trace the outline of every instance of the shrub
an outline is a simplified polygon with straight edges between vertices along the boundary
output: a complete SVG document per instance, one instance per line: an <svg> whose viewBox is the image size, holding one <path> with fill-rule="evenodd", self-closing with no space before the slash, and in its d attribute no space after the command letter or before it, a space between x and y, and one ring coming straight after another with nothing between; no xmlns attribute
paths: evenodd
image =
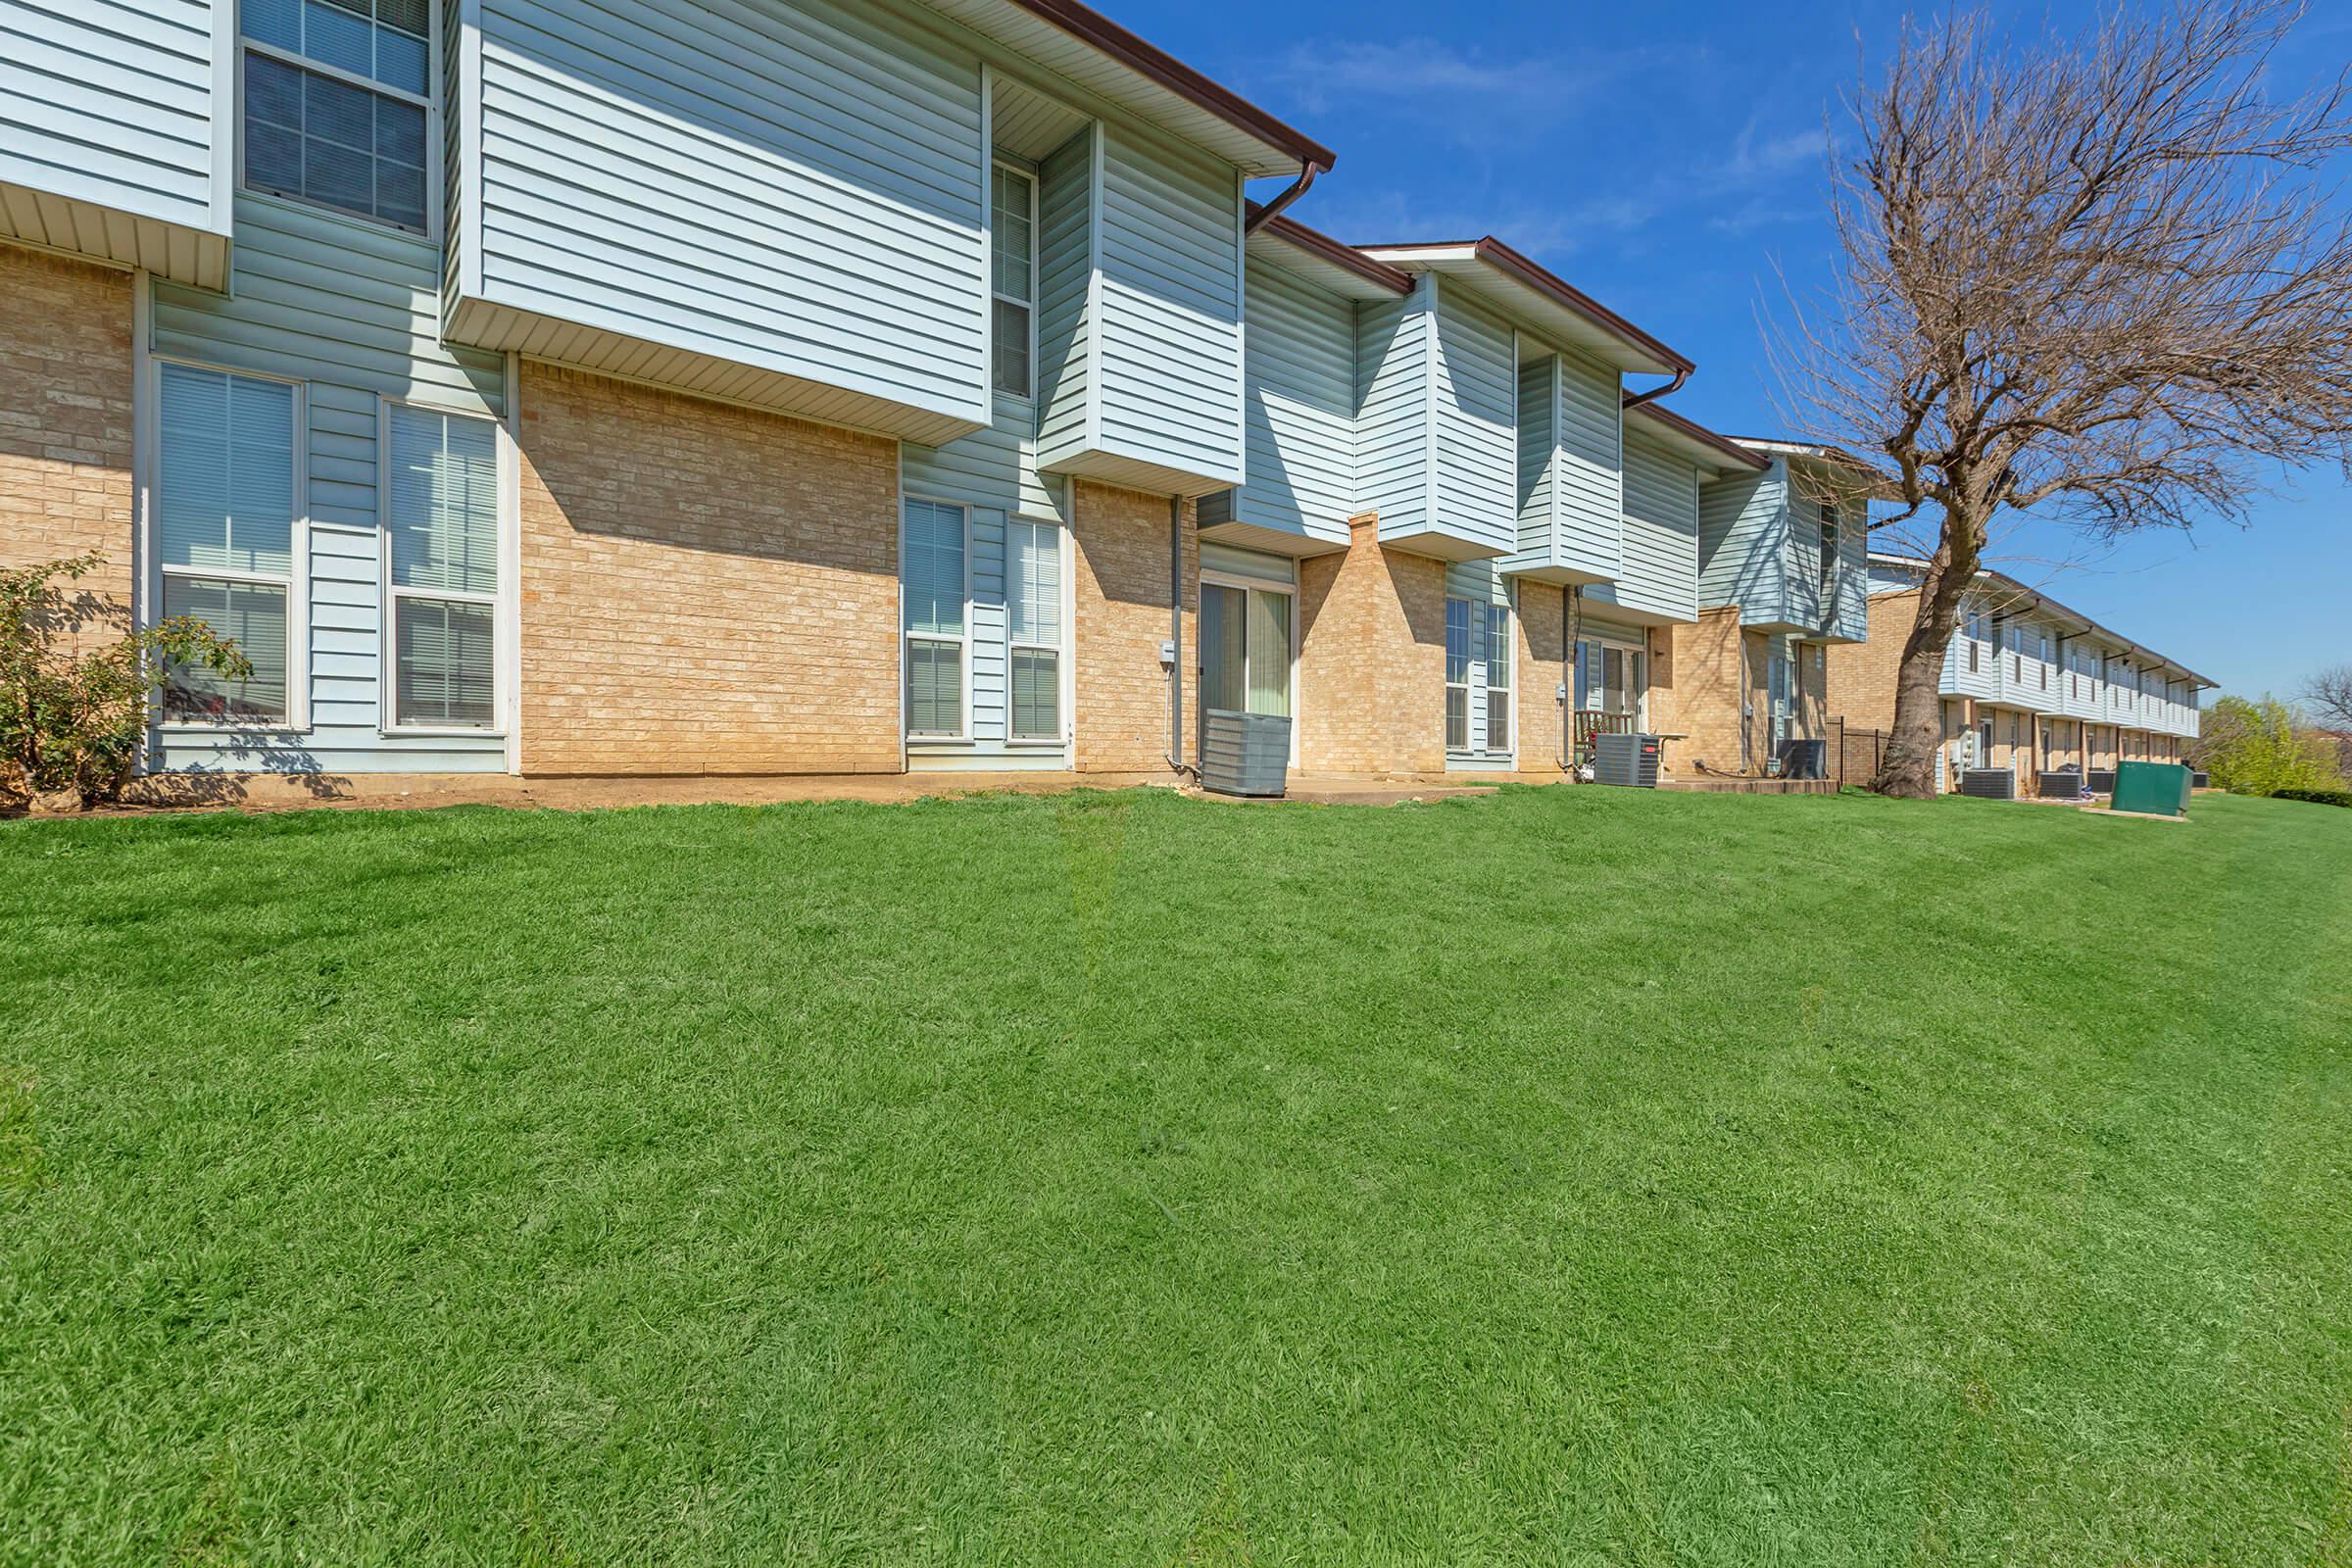
<svg viewBox="0 0 2352 1568"><path fill-rule="evenodd" d="M234 646L198 617L175 617L121 634L78 652L67 646L90 628L120 624L121 610L97 594L69 587L103 564L102 555L87 555L0 572L0 788L11 784L29 797L71 791L85 808L117 797L136 765L153 700L174 665L202 665L228 679L249 679L252 665Z"/></svg>
<svg viewBox="0 0 2352 1568"><path fill-rule="evenodd" d="M2273 798L2348 808L2352 808L2352 789L2283 789L2276 792Z"/></svg>
<svg viewBox="0 0 2352 1568"><path fill-rule="evenodd" d="M2205 711L2199 741L2192 750L2192 763L2207 769L2216 785L2235 793L2270 796L2288 790L2333 790L2345 786L2336 770L2333 751L2323 737L2299 724L2293 710L2285 704L2267 697L2259 701L2224 696Z"/></svg>

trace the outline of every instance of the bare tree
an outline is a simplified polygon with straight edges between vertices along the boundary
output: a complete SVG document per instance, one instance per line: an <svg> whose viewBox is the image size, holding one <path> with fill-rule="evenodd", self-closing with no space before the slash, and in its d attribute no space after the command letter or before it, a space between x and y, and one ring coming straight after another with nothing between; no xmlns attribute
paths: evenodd
<svg viewBox="0 0 2352 1568"><path fill-rule="evenodd" d="M1901 652L1893 738L1873 789L1914 797L1934 792L1941 661L1997 522L2033 507L2099 536L2219 517L2234 521L2277 475L2327 463L2352 472L2352 231L2322 181L2321 164L2352 143L2352 107L2341 76L2313 93L2277 97L2273 71L2303 8L2286 0L2182 0L2160 9L2121 7L2081 36L2002 36L1981 13L1904 25L1891 64L1851 102L1852 149L1831 151L1833 216L1841 250L1833 284L1817 308L1793 301L1770 342L1793 422L1805 434L1863 456L1881 467L1881 494L1900 507L1873 529L1919 521L1928 564L1917 618Z"/></svg>
<svg viewBox="0 0 2352 1568"><path fill-rule="evenodd" d="M2352 664L2338 664L2323 669L2308 680L2301 695L2320 724L2334 730L2352 732Z"/></svg>

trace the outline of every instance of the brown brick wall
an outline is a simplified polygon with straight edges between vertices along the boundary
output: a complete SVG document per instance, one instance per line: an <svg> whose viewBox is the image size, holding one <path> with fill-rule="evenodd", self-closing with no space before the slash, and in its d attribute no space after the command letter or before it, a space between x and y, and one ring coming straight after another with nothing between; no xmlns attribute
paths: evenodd
<svg viewBox="0 0 2352 1568"><path fill-rule="evenodd" d="M1299 766L1305 771L1335 773L1436 773L1444 770L1445 566L1441 561L1381 548L1376 516L1351 522L1351 545L1346 553L1311 558L1300 564L1300 614L1304 632L1299 668Z"/></svg>
<svg viewBox="0 0 2352 1568"><path fill-rule="evenodd" d="M1522 580L1517 586L1517 662L1513 671L1517 743L1517 770L1523 773L1560 773L1564 708L1557 694L1572 665L1565 661L1563 644L1566 628L1566 590L1558 586Z"/></svg>
<svg viewBox="0 0 2352 1568"><path fill-rule="evenodd" d="M1833 645L1829 651L1830 712L1843 717L1851 727L1891 729L1901 653L1917 617L1920 593L1915 590L1873 596L1868 601L1868 640L1864 643Z"/></svg>
<svg viewBox="0 0 2352 1568"><path fill-rule="evenodd" d="M107 558L106 566L80 583L106 601L97 618L81 627L80 642L108 641L124 626L133 573L132 429L132 279L129 273L0 245L0 566L27 565L97 551Z"/></svg>
<svg viewBox="0 0 2352 1568"><path fill-rule="evenodd" d="M901 768L897 447L890 441L525 362L521 385L521 763L526 774L897 772Z"/></svg>
<svg viewBox="0 0 2352 1568"><path fill-rule="evenodd" d="M1673 657L1675 728L1689 737L1667 748L1679 774L1691 774L1700 760L1716 772L1761 771L1769 730L1765 637L1741 631L1738 607L1723 607L1702 612L1695 625L1675 629ZM1752 721L1742 718L1743 700L1758 710ZM1744 764L1741 736L1744 725L1750 738Z"/></svg>
<svg viewBox="0 0 2352 1568"><path fill-rule="evenodd" d="M1075 561L1074 766L1082 772L1166 773L1169 735L1169 675L1158 655L1170 632L1169 504L1167 498L1079 480L1073 487L1071 532ZM1187 503L1182 520L1182 660L1188 765L1197 761L1198 545L1194 508Z"/></svg>

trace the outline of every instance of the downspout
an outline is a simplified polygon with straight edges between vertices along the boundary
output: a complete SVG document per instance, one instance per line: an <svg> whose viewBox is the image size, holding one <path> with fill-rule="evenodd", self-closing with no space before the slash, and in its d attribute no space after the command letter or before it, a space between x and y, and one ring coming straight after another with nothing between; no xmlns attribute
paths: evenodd
<svg viewBox="0 0 2352 1568"><path fill-rule="evenodd" d="M1245 220L1244 236L1253 232L1307 193L1321 170L1321 166L1308 161L1301 164L1299 172L1291 185L1269 202L1259 207Z"/></svg>
<svg viewBox="0 0 2352 1568"><path fill-rule="evenodd" d="M1692 372L1690 368L1687 367L1676 371L1669 382L1642 392L1622 398L1622 410L1632 410L1673 394L1686 385Z"/></svg>
<svg viewBox="0 0 2352 1568"><path fill-rule="evenodd" d="M1181 779L1189 769L1183 760L1182 600L1183 596L1182 497L1170 496L1170 587L1171 605L1169 675L1170 709L1168 747L1165 756L1172 770Z"/></svg>
<svg viewBox="0 0 2352 1568"><path fill-rule="evenodd" d="M1579 710L1576 686L1576 651L1581 638L1582 584L1567 588L1567 611L1563 624L1563 677L1566 695L1563 700L1562 766L1567 782L1578 783L1574 760L1574 726Z"/></svg>

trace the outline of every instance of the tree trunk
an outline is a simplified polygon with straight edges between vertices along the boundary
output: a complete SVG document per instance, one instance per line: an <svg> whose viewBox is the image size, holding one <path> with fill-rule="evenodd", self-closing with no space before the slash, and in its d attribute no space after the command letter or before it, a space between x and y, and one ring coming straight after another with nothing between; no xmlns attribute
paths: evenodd
<svg viewBox="0 0 2352 1568"><path fill-rule="evenodd" d="M1895 707L1886 758L1868 787L1874 792L1904 799L1927 799L1935 797L1942 735L1940 676L1965 597L1978 572L1978 532L1969 520L1947 512L1942 537L1922 584L1918 614L1906 640L1897 670Z"/></svg>

